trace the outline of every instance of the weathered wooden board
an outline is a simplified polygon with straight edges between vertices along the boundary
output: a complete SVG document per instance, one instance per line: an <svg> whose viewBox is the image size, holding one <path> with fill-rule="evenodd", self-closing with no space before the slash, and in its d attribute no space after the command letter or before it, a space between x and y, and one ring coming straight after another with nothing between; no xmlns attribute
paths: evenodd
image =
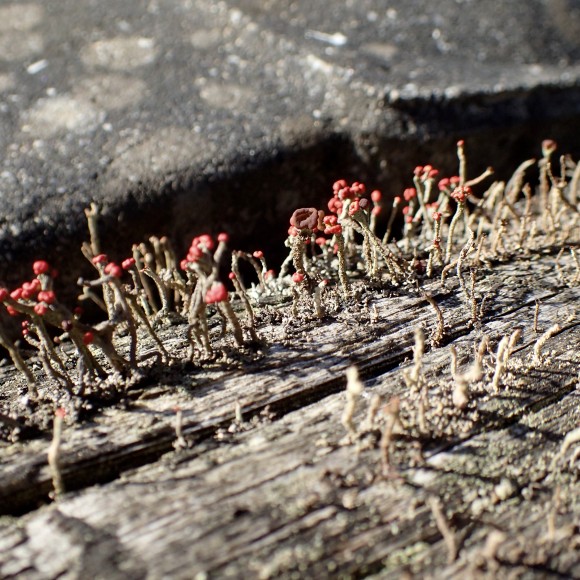
<svg viewBox="0 0 580 580"><path fill-rule="evenodd" d="M221 443L208 443L204 448L181 451L102 488L96 488L61 502L57 509L45 509L27 519L23 528L5 533L0 545L11 550L10 565L2 570L4 575L24 572L28 566L40 566L37 577L53 577L73 567L80 576L96 573L89 559L79 558L79 553L99 553L95 565L106 565L107 577L147 569L151 577L189 577L203 571L211 577L236 576L274 577L294 571L305 577L322 577L336 573L357 575L385 567L384 572L420 571L438 566L440 577L451 577L477 565L487 534L497 526L509 534L499 552L499 566L537 570L539 578L553 570L571 578L578 572L573 529L563 529L578 520L578 480L571 472L551 477L547 468L562 436L580 420L578 392L574 392L536 412L530 411L506 428L483 433L427 457L422 465L401 470L401 480L381 480L377 450L339 444L344 432L339 422L345 400L341 394L328 397L322 410L319 403ZM432 494L440 495L458 539L461 561L446 569L446 551L425 500ZM546 536L554 482L565 488L556 519L559 540L550 542ZM55 558L51 550L57 538L69 547L66 557ZM566 351L567 332L553 347L558 354ZM389 383L375 383L373 391L389 390ZM542 547L545 560L537 555Z"/></svg>
<svg viewBox="0 0 580 580"><path fill-rule="evenodd" d="M228 371L217 369L193 375L197 385L158 385L155 398L144 398L125 410L108 411L87 425L67 427L62 453L65 481L88 488L17 519L5 518L0 529L0 576L34 578L68 577L149 578L236 577L397 577L409 574L444 578L478 576L579 577L580 519L578 464L550 468L565 434L579 425L580 328L577 318L578 287L565 287L548 255L540 260L498 264L477 290L479 299L490 291L487 314L480 328L468 328L469 311L462 302L454 278L443 291L436 282L428 289L437 299L451 332L445 345L426 352L423 363L430 404L426 411L427 433L419 432L415 419L417 399L405 385L401 372L411 366L413 329L420 324L430 331L437 325L433 309L422 298L386 296L352 308L323 323L274 327L276 342L259 365ZM401 395L401 416L407 428L392 444L389 476L384 475L379 444L385 418L380 412L372 428L350 441L340 420L345 407L344 369L356 361L366 381L368 397L363 397L353 420L361 430L371 394L379 393L385 400ZM2 449L2 509L41 500L51 487L44 440ZM517 327L523 331L498 393L492 392L493 354L487 353L484 379L473 385L468 409L460 411L451 406L450 346L457 348L461 373L472 363L474 346L487 334L494 353L499 340ZM437 496L455 540L458 557L452 563L428 501ZM184 433L191 447L171 451L175 436L172 425L175 404L184 410ZM542 348L542 361L533 361L537 337L557 321L563 329ZM492 530L505 533L496 551L485 547ZM240 402L246 421L240 425L234 419L235 402ZM540 300L539 334L534 331L535 300ZM102 486L89 485L125 471L118 479ZM128 467L147 463L132 472ZM29 480L28 496L22 490Z"/></svg>
<svg viewBox="0 0 580 580"><path fill-rule="evenodd" d="M174 408L179 405L184 411L184 432L191 437L205 437L232 421L236 404L240 404L245 414L256 415L268 407L279 415L344 388L344 370L349 364L357 363L363 375L374 376L394 368L411 355L414 327L422 326L432 333L437 325L435 312L423 298L404 295L373 298L372 303L352 306L325 323L307 322L295 326L283 325L267 328L271 346L262 362L231 370L226 364L184 375L184 382L177 385L160 383L152 387L145 387L144 397L126 410L107 410L92 423L72 427L67 435L63 474L70 487L77 488L114 478L124 469L151 461L172 449ZM572 305L577 290L562 288L548 256L542 263L504 264L487 277L481 287L481 297L488 294L486 328L491 338L501 335L502 329L518 323L523 309L528 316L534 311L536 299L542 301L542 317L564 316L557 310L546 311L554 305ZM51 488L51 479L45 456L47 440L12 445L2 451L2 480L0 484L0 513L9 513L30 508L45 500ZM437 282L427 289L439 302L448 330L448 341L468 334L469 309L462 303L455 279L450 279L444 291Z"/></svg>

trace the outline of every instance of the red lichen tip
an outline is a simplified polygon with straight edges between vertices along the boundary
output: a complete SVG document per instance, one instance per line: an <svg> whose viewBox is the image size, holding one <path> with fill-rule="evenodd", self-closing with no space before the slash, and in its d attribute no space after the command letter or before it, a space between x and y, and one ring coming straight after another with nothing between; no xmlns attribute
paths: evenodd
<svg viewBox="0 0 580 580"><path fill-rule="evenodd" d="M380 202L382 198L382 194L380 190L373 190L370 195L371 199L374 203L378 203Z"/></svg>
<svg viewBox="0 0 580 580"><path fill-rule="evenodd" d="M220 282L216 282L207 291L205 295L205 303L208 304L225 301L228 299L228 293L226 288L224 284Z"/></svg>
<svg viewBox="0 0 580 580"><path fill-rule="evenodd" d="M105 254L101 254L94 256L92 259L92 263L96 265L96 264L108 262L108 256Z"/></svg>
<svg viewBox="0 0 580 580"><path fill-rule="evenodd" d="M297 272L296 272L292 275L292 279L294 283L298 284L304 281L305 277L304 274Z"/></svg>
<svg viewBox="0 0 580 580"><path fill-rule="evenodd" d="M195 246L202 249L204 248L209 251L213 251L215 247L215 243L209 234L203 234L196 237L192 242L192 247Z"/></svg>
<svg viewBox="0 0 580 580"><path fill-rule="evenodd" d="M256 250L258 251L254 251L252 255L253 255L254 258L258 259L262 259L264 256L263 252L260 250Z"/></svg>
<svg viewBox="0 0 580 580"><path fill-rule="evenodd" d="M337 196L339 200L343 200L352 199L358 194L349 186L347 186L338 191Z"/></svg>
<svg viewBox="0 0 580 580"><path fill-rule="evenodd" d="M37 298L39 302L43 302L48 305L52 304L56 301L56 297L54 291L40 291L38 294Z"/></svg>
<svg viewBox="0 0 580 580"><path fill-rule="evenodd" d="M83 343L86 345L92 344L94 340L94 336L93 332L89 331L88 331L83 334Z"/></svg>
<svg viewBox="0 0 580 580"><path fill-rule="evenodd" d="M327 205L328 209L333 213L338 214L342 211L343 203L342 201L335 197L334 197L329 200L329 201Z"/></svg>
<svg viewBox="0 0 580 580"><path fill-rule="evenodd" d="M470 187L465 186L463 187L458 187L450 194L453 199L459 203L464 203L467 198L472 192Z"/></svg>
<svg viewBox="0 0 580 580"><path fill-rule="evenodd" d="M64 408L60 407L55 410L55 416L61 419L63 419L66 415L66 411Z"/></svg>
<svg viewBox="0 0 580 580"><path fill-rule="evenodd" d="M37 279L32 280L34 281L28 282L23 282L21 290L21 297L25 299L32 299L39 291L41 287L41 282Z"/></svg>
<svg viewBox="0 0 580 580"><path fill-rule="evenodd" d="M130 257L122 261L121 265L124 270L128 270L135 265L136 261L134 258Z"/></svg>
<svg viewBox="0 0 580 580"><path fill-rule="evenodd" d="M228 278L231 280L235 280L236 278L236 274L234 272L230 272L228 275Z"/></svg>
<svg viewBox="0 0 580 580"><path fill-rule="evenodd" d="M121 267L115 263L114 262L110 262L105 266L104 270L105 274L107 274L114 277L119 278L123 275L123 271Z"/></svg>
<svg viewBox="0 0 580 580"><path fill-rule="evenodd" d="M437 222L440 221L442 216L441 212L434 212L432 215L432 219Z"/></svg>
<svg viewBox="0 0 580 580"><path fill-rule="evenodd" d="M360 202L356 200L355 200L350 203L348 210L349 215L352 216L358 212L361 208L360 207Z"/></svg>
<svg viewBox="0 0 580 580"><path fill-rule="evenodd" d="M39 275L47 273L50 269L50 265L46 261L42 260L38 260L33 263L33 264L32 268L35 275Z"/></svg>
<svg viewBox="0 0 580 580"><path fill-rule="evenodd" d="M2 287L0 289L0 302L4 302L10 295L9 291L6 288Z"/></svg>
<svg viewBox="0 0 580 580"><path fill-rule="evenodd" d="M186 258L188 262L196 262L203 256L204 252L211 252L215 247L215 243L213 239L207 234L202 234L202 235L194 237L191 244Z"/></svg>
<svg viewBox="0 0 580 580"><path fill-rule="evenodd" d="M218 242L223 243L228 243L229 241L229 236L227 233L223 232L219 234L218 234L217 238Z"/></svg>
<svg viewBox="0 0 580 580"><path fill-rule="evenodd" d="M34 306L34 311L37 315L41 316L45 315L48 309L48 307L43 303L39 303Z"/></svg>
<svg viewBox="0 0 580 580"><path fill-rule="evenodd" d="M324 233L328 235L334 235L341 234L342 232L342 227L339 223L335 225L329 226L325 228Z"/></svg>

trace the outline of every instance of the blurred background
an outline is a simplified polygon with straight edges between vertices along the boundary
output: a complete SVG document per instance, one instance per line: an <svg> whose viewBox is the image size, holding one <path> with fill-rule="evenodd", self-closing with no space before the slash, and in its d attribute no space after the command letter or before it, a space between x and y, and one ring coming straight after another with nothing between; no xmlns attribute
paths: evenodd
<svg viewBox="0 0 580 580"><path fill-rule="evenodd" d="M87 270L78 247L88 237L83 210L94 200L101 208L103 245L114 260L128 256L131 245L153 234L170 236L181 253L194 234L229 231L233 247L264 250L274 268L285 252L283 244L292 210L304 205L324 207L335 179L359 180L382 190L387 201L410 185L414 165L432 163L444 176L456 173L455 141L465 139L470 177L492 164L498 179L506 179L522 160L539 155L542 138L556 139L559 152L578 156L580 2L576 0L438 0L363 0L336 2L273 0L54 0L48 2L2 1L0 9L0 280L9 287L23 280L35 258L49 259L60 270L63 287Z"/></svg>

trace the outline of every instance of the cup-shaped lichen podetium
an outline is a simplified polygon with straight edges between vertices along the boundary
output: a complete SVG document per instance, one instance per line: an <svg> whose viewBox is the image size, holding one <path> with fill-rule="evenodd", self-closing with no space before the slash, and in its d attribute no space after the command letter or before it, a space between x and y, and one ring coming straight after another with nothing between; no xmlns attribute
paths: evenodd
<svg viewBox="0 0 580 580"><path fill-rule="evenodd" d="M294 267L297 273L309 277L305 265L305 250L306 240L315 232L319 229L323 229L322 219L324 216L324 211L311 207L309 208L300 208L295 210L290 219L290 227L289 231L292 247L292 258Z"/></svg>

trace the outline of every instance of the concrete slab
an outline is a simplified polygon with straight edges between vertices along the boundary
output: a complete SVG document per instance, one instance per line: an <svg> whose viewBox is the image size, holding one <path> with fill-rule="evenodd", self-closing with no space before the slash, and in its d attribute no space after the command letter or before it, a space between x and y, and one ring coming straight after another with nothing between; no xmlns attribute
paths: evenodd
<svg viewBox="0 0 580 580"><path fill-rule="evenodd" d="M395 1L361 0L336 4L275 0L234 0L211 2L200 0L61 0L49 3L13 1L0 5L0 277L8 285L18 281L35 256L52 259L67 278L77 275L77 244L86 237L83 210L93 199L103 207L104 243L113 255L126 253L131 242L151 233L172 235L180 245L195 231L228 229L239 243L254 244L256 239L282 240L287 217L296 205L325 198L331 181L338 176L362 177L394 194L404 183L410 164L422 160L445 164L453 153L452 142L460 135L471 138L474 164L490 164L484 154L496 147L498 166L536 150L540 139L549 136L578 151L576 137L580 117L579 6L572 0L511 0L508 4L486 0Z"/></svg>

